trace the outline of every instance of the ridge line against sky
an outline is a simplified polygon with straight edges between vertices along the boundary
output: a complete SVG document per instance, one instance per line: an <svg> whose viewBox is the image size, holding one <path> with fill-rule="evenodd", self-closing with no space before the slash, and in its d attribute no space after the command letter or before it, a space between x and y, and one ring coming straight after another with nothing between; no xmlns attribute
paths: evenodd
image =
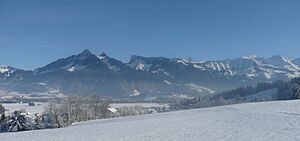
<svg viewBox="0 0 300 141"><path fill-rule="evenodd" d="M182 59L192 59L192 62L197 62L214 61L231 60L243 58L247 57L245 58L251 57L249 58L255 57L268 59L268 58L280 56L278 57L284 57L285 59L289 59L291 60L296 59L300 59L300 57L298 58L293 58L286 56L279 55L277 54L270 56L261 56L253 55L241 56L234 58L215 59L211 60L195 60L195 59L190 57L186 58L175 57L157 56L145 56L134 54L133 54L128 58L131 58L133 56L137 56L149 58L147 57L162 57L171 59L175 58ZM33 68L27 69L22 68L13 66L11 65L5 65L3 66L8 66L13 67L18 69L29 70L33 70L38 68L43 67L51 63L60 59L66 58L70 57L74 55L79 55L85 51L89 51L91 54L99 56L98 55L106 54L109 57L114 58L122 62L123 63L129 63L130 61L130 59L127 61L120 60L113 56L111 56L105 52L101 51L103 52L96 54L88 49L85 49L80 52L75 53L70 55L58 58L55 59L50 62L48 62L45 64L44 65ZM0 64L0 66L2 65L4 64Z"/></svg>
<svg viewBox="0 0 300 141"><path fill-rule="evenodd" d="M0 64L8 65L24 69L32 69L43 66L52 61L78 53L87 48L96 54L105 51L108 55L127 63L132 54L143 56L157 56L185 58L191 57L197 60L219 60L236 58L255 54L262 57L268 57L277 54L294 58L300 57L300 27L300 1L292 0L225 0L217 0L213 1L207 0L186 0L113 0L109 1L103 0L53 0L49 1L43 0L28 0L24 1L12 0L2 0L0 4Z"/></svg>

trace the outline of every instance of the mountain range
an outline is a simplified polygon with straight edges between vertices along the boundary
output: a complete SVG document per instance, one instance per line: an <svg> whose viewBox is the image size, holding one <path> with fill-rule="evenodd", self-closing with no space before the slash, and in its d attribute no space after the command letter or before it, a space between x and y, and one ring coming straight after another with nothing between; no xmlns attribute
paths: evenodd
<svg viewBox="0 0 300 141"><path fill-rule="evenodd" d="M87 50L85 50L79 54L57 60L45 66L32 70L23 70L8 66L0 66L0 93L4 94L13 93L43 95L41 94L86 95L98 95L103 97L118 98L145 98L168 97L177 97L181 98L199 95L213 94L241 86L254 85L260 82L270 82L283 79L284 80L300 76L300 59L290 59L277 55L267 58L252 56L231 59L212 61L204 61L200 62L177 58L153 57L146 57L133 55L128 63L123 62L113 58L103 53L96 55Z"/></svg>

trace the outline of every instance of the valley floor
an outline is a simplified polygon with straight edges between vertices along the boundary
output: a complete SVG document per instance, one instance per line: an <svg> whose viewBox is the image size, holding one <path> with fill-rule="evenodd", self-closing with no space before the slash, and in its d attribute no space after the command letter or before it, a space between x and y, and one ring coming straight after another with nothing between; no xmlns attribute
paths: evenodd
<svg viewBox="0 0 300 141"><path fill-rule="evenodd" d="M265 141L300 140L300 101L284 101L257 103L243 104L209 108L182 111L166 113L123 118L92 121L84 123L80 123L67 128L61 129L46 130L12 133L6 133L0 134L0 141L34 141L232 141L236 140L241 141Z"/></svg>

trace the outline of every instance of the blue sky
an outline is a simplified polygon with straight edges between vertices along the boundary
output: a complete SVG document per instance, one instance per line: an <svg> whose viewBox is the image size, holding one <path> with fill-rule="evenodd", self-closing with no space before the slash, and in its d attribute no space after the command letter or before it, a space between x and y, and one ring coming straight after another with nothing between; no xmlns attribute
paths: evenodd
<svg viewBox="0 0 300 141"><path fill-rule="evenodd" d="M95 53L105 52L109 55L123 61L127 62L132 54L148 56L180 57L184 58L191 57L197 60L213 60L250 55L269 56L277 54L292 57L300 57L300 1L296 0L50 0L0 0L0 64L8 65L25 69L30 69L42 66L59 58L78 53L84 49L88 49Z"/></svg>

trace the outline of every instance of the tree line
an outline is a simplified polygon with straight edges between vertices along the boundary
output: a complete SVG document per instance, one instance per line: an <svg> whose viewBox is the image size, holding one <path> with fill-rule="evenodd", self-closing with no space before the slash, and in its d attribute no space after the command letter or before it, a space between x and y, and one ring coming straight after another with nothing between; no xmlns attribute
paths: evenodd
<svg viewBox="0 0 300 141"><path fill-rule="evenodd" d="M192 99L188 100L181 101L178 105L179 109L195 108L199 108L217 106L225 105L242 103L249 102L258 102L262 101L279 100L286 100L299 99L300 97L300 78L292 78L294 79L283 81L285 80L280 80L270 83L259 83L255 86L251 86L241 87L231 90L222 92L218 94L215 95L197 96ZM247 96L250 96L269 89L277 89L276 96L277 97L272 97L268 98L259 95L254 98L256 99L250 99L252 100L247 99Z"/></svg>
<svg viewBox="0 0 300 141"><path fill-rule="evenodd" d="M111 108L110 105L111 101L106 99L102 99L98 96L85 97L77 96L72 96L62 99L58 99L50 101L42 115L37 114L33 115L30 114L25 111L14 111L11 115L5 116L4 111L4 107L0 104L0 111L3 111L0 121L0 132L14 132L31 130L35 130L57 128L61 128L66 127L78 122L100 119L112 118L119 117L132 116L146 114L150 114L154 111L151 111L145 107L139 106L129 107Z"/></svg>

